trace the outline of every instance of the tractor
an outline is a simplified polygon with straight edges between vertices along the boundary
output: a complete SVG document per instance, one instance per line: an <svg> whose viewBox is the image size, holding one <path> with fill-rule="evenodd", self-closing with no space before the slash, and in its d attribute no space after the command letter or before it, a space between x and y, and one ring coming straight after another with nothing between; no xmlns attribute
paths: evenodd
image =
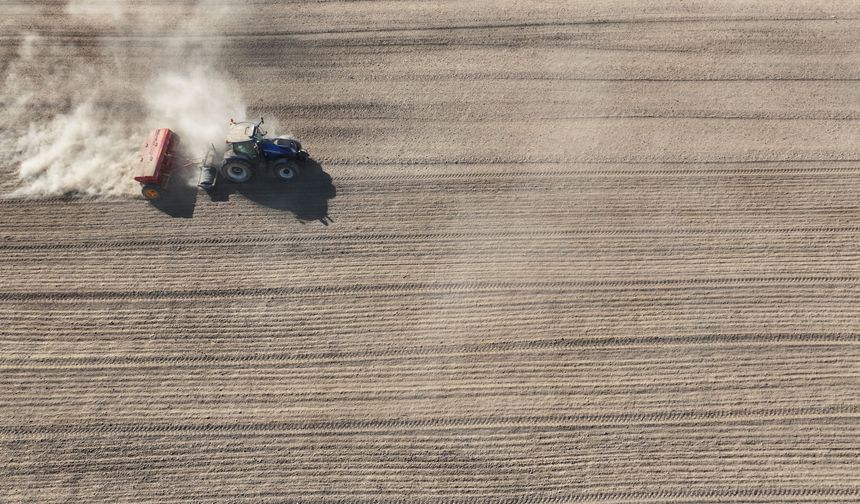
<svg viewBox="0 0 860 504"><path fill-rule="evenodd" d="M287 182L293 180L301 174L298 163L307 160L308 154L302 147L299 141L290 137L265 138L267 132L262 129L264 121L262 117L259 123L231 121L230 129L226 141L229 147L223 156L223 160L218 173L226 180L233 183L245 183L252 179L255 174L268 168L279 180Z"/></svg>
<svg viewBox="0 0 860 504"><path fill-rule="evenodd" d="M300 174L299 163L307 160L309 156L297 139L289 137L266 138L267 132L262 128L264 121L262 117L259 123L230 121L230 128L226 139L227 149L221 156L212 144L200 165L199 187L207 191L214 190L217 179L222 178L229 182L239 184L248 182L258 173L270 170L277 179L286 182L295 180ZM135 170L135 180L141 183L143 196L150 201L160 200L174 167L180 137L165 127L152 132L142 152Z"/></svg>

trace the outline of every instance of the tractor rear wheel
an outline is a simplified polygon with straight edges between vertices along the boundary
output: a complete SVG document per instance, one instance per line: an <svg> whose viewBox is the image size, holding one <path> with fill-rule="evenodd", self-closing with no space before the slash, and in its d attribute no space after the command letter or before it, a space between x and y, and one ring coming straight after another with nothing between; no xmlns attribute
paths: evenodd
<svg viewBox="0 0 860 504"><path fill-rule="evenodd" d="M142 186L141 192L144 198L150 201L156 201L162 198L163 194L163 189L159 186L155 184L149 183Z"/></svg>
<svg viewBox="0 0 860 504"><path fill-rule="evenodd" d="M250 163L244 160L238 159L233 159L225 161L221 168L221 173L224 178L233 183L244 183L249 181L253 175L253 171Z"/></svg>
<svg viewBox="0 0 860 504"><path fill-rule="evenodd" d="M284 159L273 164L272 169L277 178L282 181L287 182L295 180L299 176L300 172L298 165L293 161Z"/></svg>

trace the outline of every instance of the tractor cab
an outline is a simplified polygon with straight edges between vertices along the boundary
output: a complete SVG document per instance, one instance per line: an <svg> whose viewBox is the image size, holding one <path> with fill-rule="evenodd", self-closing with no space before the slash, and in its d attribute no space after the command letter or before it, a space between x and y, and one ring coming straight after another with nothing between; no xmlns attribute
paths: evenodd
<svg viewBox="0 0 860 504"><path fill-rule="evenodd" d="M261 155L258 142L265 137L266 132L261 129L261 124L247 122L231 123L226 142L230 144L233 155L250 160L257 160Z"/></svg>
<svg viewBox="0 0 860 504"><path fill-rule="evenodd" d="M248 159L256 159L259 155L259 150L255 141L243 141L241 142L232 142L231 145L233 154Z"/></svg>

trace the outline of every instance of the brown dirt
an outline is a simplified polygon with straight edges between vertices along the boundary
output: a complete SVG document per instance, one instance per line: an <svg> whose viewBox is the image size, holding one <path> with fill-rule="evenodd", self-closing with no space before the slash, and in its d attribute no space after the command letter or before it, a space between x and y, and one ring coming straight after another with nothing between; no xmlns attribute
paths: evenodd
<svg viewBox="0 0 860 504"><path fill-rule="evenodd" d="M860 498L860 206L860 51L860 8L853 2L649 2L432 2L408 1L259 3L254 23L231 29L222 62L241 81L254 109L271 111L301 137L320 163L302 183L282 191L259 185L212 202L201 193L188 209L162 211L139 200L54 199L0 203L0 502L638 502L857 502ZM22 25L57 45L94 43L95 27L72 24L56 11L15 3L0 26L7 56ZM85 64L101 64L97 50Z"/></svg>

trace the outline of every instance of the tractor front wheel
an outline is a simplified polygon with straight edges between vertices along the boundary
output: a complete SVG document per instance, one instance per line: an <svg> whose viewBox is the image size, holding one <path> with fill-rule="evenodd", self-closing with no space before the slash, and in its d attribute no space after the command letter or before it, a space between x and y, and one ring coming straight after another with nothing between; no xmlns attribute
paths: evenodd
<svg viewBox="0 0 860 504"><path fill-rule="evenodd" d="M249 181L253 175L253 171L250 163L246 161L238 159L228 160L221 166L221 173L224 178L233 183L244 183Z"/></svg>
<svg viewBox="0 0 860 504"><path fill-rule="evenodd" d="M285 182L289 182L294 180L299 176L300 172L298 165L293 161L284 159L277 162L272 166L273 171L278 179Z"/></svg>
<svg viewBox="0 0 860 504"><path fill-rule="evenodd" d="M156 201L162 198L163 194L163 189L159 186L155 184L149 183L142 186L141 192L144 198L150 201Z"/></svg>

